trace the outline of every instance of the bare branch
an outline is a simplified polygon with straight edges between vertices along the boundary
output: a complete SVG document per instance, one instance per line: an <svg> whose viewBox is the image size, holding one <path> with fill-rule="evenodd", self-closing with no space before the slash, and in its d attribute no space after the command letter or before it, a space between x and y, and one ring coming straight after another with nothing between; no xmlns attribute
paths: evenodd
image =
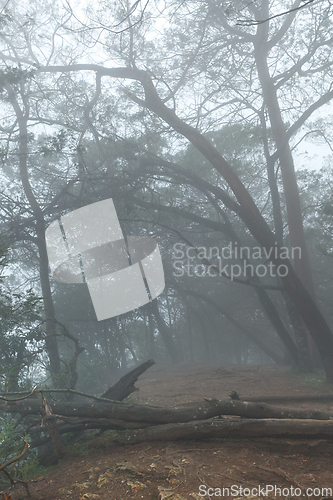
<svg viewBox="0 0 333 500"><path fill-rule="evenodd" d="M28 398L34 393L36 388L37 388L37 385L36 385L31 392L27 395L23 397L14 399L9 399L2 396L0 396L0 400L11 402L9 401L20 401Z"/></svg>
<svg viewBox="0 0 333 500"><path fill-rule="evenodd" d="M262 20L238 20L236 24L236 25L241 26L257 26L257 25L265 23L271 20L279 17L284 16L290 13L298 11L304 8L315 1L316 0L307 0L305 4L295 7L291 9L278 14L272 16ZM317 0L319 2L323 0Z"/></svg>

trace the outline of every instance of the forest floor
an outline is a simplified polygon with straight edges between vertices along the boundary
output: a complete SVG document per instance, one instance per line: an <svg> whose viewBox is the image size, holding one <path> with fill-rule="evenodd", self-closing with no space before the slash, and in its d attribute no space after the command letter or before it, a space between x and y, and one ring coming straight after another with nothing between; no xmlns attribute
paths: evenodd
<svg viewBox="0 0 333 500"><path fill-rule="evenodd" d="M312 488L315 494L313 498L331 498L332 493L322 488L333 488L333 442L324 440L258 439L224 439L205 441L185 441L141 444L121 446L108 445L107 432L99 437L95 436L77 444L71 454L30 483L29 487L32 500L125 500L130 499L165 500L188 500L218 497L223 488L230 488L230 498L276 498L298 496L307 498L306 489ZM140 390L129 398L130 401L158 405L175 405L192 401L198 401L205 397L227 398L234 389L242 396L293 394L316 394L320 392L332 392L332 387L327 384L322 374L304 375L294 374L287 368L246 366L184 365L173 367L155 365L140 377L136 385ZM333 402L327 403L305 403L287 404L294 407L328 409L333 414ZM6 490L13 500L26 499L26 493L20 485L13 490ZM268 485L274 491L265 497L263 493L249 490ZM211 495L203 496L206 492Z"/></svg>

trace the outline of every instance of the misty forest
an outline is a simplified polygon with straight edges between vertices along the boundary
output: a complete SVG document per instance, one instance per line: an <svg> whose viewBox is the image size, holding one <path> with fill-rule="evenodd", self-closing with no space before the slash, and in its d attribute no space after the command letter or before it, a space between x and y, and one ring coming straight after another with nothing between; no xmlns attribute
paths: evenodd
<svg viewBox="0 0 333 500"><path fill-rule="evenodd" d="M26 478L44 462L54 463L70 453L67 442L109 435L109 445L193 439L249 438L271 436L333 439L330 407L318 398L316 405L298 405L283 385L255 393L231 384L230 392L198 395L195 401L172 401L154 406L133 396L139 375L149 385L148 373L172 373L190 366L192 370L212 367L229 370L261 369L296 380L320 379L315 391L328 400L333 400L333 110L333 6L329 0L119 0L92 2L69 0L2 0L0 15L0 310L1 470L7 485L22 487L21 495L31 495ZM141 307L98 322L87 284L55 281L49 268L46 232L51 223L80 208L112 198L124 236L153 237L159 246L166 284L162 293ZM288 408L272 404L274 397L289 396ZM181 499L189 496L164 496L159 488L159 495L139 497ZM132 498L133 487L128 496L119 492L117 498ZM112 498L108 496L79 496L83 498Z"/></svg>

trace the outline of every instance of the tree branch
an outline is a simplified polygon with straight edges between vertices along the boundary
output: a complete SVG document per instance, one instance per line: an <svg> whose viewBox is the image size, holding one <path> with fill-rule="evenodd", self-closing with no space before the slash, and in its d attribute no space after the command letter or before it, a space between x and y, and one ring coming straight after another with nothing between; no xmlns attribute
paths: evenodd
<svg viewBox="0 0 333 500"><path fill-rule="evenodd" d="M314 2L316 0L306 0L305 4L297 6L281 13L269 17L265 19L259 20L237 20L239 21L235 24L237 25L242 26L257 26L257 25L265 23L271 20L300 10L306 7L310 4ZM301 2L297 1L295 3L296 5L300 3Z"/></svg>

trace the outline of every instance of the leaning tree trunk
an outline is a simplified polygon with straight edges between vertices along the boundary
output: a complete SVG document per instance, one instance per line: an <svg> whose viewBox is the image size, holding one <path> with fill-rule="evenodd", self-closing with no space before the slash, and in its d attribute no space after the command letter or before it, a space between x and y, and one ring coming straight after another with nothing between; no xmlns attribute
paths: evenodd
<svg viewBox="0 0 333 500"><path fill-rule="evenodd" d="M301 248L301 254L296 253L294 260L295 270L303 283L311 294L315 296L313 280L308 252L304 233L302 213L297 181L295 173L293 159L289 143L286 139L286 131L277 95L275 84L270 75L267 59L269 50L268 43L269 22L258 24L257 31L254 43L256 65L261 86L265 105L267 109L271 125L272 133L276 146L279 155L288 220L290 242L292 247L297 247ZM269 6L267 1L265 1L260 14L265 19L269 17Z"/></svg>
<svg viewBox="0 0 333 500"><path fill-rule="evenodd" d="M301 249L300 255L297 251L294 257L294 264L296 272L304 285L315 300L315 290L309 256L304 231L300 199L293 158L289 143L286 139L286 130L281 111L274 82L270 75L268 64L268 44L269 22L258 24L257 32L254 43L256 67L263 94L264 102L268 112L273 137L279 156L284 192L286 203L290 241L291 247ZM302 330L296 321L296 334L301 342L300 349L301 355L304 355L303 363L310 362L307 343L309 343L313 361L315 360L316 354L316 350L311 337L305 338L308 334ZM263 3L261 14L266 20L269 16L269 8L268 1ZM293 314L291 320L296 316Z"/></svg>
<svg viewBox="0 0 333 500"><path fill-rule="evenodd" d="M265 289L260 287L254 287L255 292L262 307L263 311L278 335L285 347L289 356L293 361L297 365L302 362L302 353L299 352L296 345L286 327L281 317L279 312L274 303ZM239 249L243 246L227 215L223 213L224 220L228 228L228 233L231 240L237 242ZM260 285L260 278L256 276L252 277L249 273L248 277ZM245 258L243 263L247 264L247 260Z"/></svg>
<svg viewBox="0 0 333 500"><path fill-rule="evenodd" d="M301 317L293 302L288 294L282 291L282 294L287 310L292 327L294 331L298 348L298 359L300 368L305 372L312 369L312 361L310 353L308 338L308 334ZM283 225L280 201L280 197L274 170L275 160L270 156L265 121L264 116L261 116L261 123L264 131L263 140L264 151L267 165L267 172L269 185L271 194L273 215L276 239L280 246L283 246L284 241L283 232Z"/></svg>

